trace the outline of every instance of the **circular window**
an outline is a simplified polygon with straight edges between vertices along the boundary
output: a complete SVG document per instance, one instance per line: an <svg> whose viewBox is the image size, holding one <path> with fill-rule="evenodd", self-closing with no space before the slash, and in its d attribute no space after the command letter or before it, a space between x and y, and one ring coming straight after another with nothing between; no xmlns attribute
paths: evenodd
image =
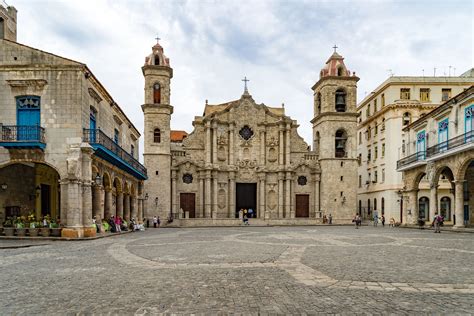
<svg viewBox="0 0 474 316"><path fill-rule="evenodd" d="M304 176L299 176L297 180L298 184L302 186L306 185L307 183L307 178Z"/></svg>
<svg viewBox="0 0 474 316"><path fill-rule="evenodd" d="M239 131L239 135L245 140L249 140L254 134L254 133L248 125L246 125Z"/></svg>
<svg viewBox="0 0 474 316"><path fill-rule="evenodd" d="M191 174L187 173L183 175L182 179L184 183L189 184L193 182L193 176Z"/></svg>

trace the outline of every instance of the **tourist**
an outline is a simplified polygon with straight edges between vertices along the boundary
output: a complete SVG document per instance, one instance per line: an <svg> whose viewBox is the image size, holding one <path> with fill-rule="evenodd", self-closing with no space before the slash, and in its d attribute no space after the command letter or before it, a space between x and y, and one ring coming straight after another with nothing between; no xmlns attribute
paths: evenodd
<svg viewBox="0 0 474 316"><path fill-rule="evenodd" d="M357 214L356 213L352 221L354 224L355 222L355 228L358 229L358 221L359 215Z"/></svg>
<svg viewBox="0 0 474 316"><path fill-rule="evenodd" d="M116 216L118 217L115 217L115 228L116 232L121 232L121 226L120 228L121 222L120 216Z"/></svg>
<svg viewBox="0 0 474 316"><path fill-rule="evenodd" d="M249 208L248 212L249 218L253 218L253 209L251 208Z"/></svg>
<svg viewBox="0 0 474 316"><path fill-rule="evenodd" d="M381 221L383 228L385 224L385 218L383 214L381 217Z"/></svg>
<svg viewBox="0 0 474 316"><path fill-rule="evenodd" d="M244 215L243 220L244 225L249 225L248 219L247 215Z"/></svg>
<svg viewBox="0 0 474 316"><path fill-rule="evenodd" d="M239 220L242 221L243 221L243 209L240 209L238 215Z"/></svg>
<svg viewBox="0 0 474 316"><path fill-rule="evenodd" d="M376 212L374 212L373 218L374 224L373 222L374 227L377 227L378 223L378 213Z"/></svg>
<svg viewBox="0 0 474 316"><path fill-rule="evenodd" d="M157 218L155 215L153 218L153 222L154 228L157 228L157 222L158 224Z"/></svg>
<svg viewBox="0 0 474 316"><path fill-rule="evenodd" d="M327 218L325 214L323 217L323 224L326 224L327 222Z"/></svg>
<svg viewBox="0 0 474 316"><path fill-rule="evenodd" d="M434 233L441 233L440 228L441 224L443 221L443 217L441 215L437 214L436 213L433 221L433 225L435 229Z"/></svg>
<svg viewBox="0 0 474 316"><path fill-rule="evenodd" d="M110 231L113 233L116 232L115 220L115 216L113 214L110 219L109 217L108 223L110 227Z"/></svg>
<svg viewBox="0 0 474 316"><path fill-rule="evenodd" d="M160 227L161 221L160 222L160 218L158 215L157 220L157 226Z"/></svg>
<svg viewBox="0 0 474 316"><path fill-rule="evenodd" d="M330 225L332 224L332 214L329 214L328 220Z"/></svg>
<svg viewBox="0 0 474 316"><path fill-rule="evenodd" d="M392 217L391 216L389 223L389 227L395 227L395 219Z"/></svg>

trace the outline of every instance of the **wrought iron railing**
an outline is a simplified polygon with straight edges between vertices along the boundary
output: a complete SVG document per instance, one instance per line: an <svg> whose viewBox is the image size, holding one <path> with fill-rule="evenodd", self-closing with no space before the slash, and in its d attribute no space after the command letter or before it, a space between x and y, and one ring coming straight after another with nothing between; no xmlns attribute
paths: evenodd
<svg viewBox="0 0 474 316"><path fill-rule="evenodd" d="M45 129L42 127L37 125L29 126L7 125L0 125L0 142L36 142L45 143Z"/></svg>
<svg viewBox="0 0 474 316"><path fill-rule="evenodd" d="M424 161L426 158L426 152L424 151L420 151L416 153L406 157L398 161L397 162L397 169L404 167L415 162L422 161Z"/></svg>
<svg viewBox="0 0 474 316"><path fill-rule="evenodd" d="M427 157L431 157L437 154L445 152L461 146L468 143L473 143L474 141L474 131L470 131L458 136L437 144L428 148L427 151Z"/></svg>
<svg viewBox="0 0 474 316"><path fill-rule="evenodd" d="M137 160L109 137L100 129L84 129L83 134L83 141L92 144L99 144L103 146L107 149L111 151L120 158L142 174L147 176L147 171L145 167Z"/></svg>

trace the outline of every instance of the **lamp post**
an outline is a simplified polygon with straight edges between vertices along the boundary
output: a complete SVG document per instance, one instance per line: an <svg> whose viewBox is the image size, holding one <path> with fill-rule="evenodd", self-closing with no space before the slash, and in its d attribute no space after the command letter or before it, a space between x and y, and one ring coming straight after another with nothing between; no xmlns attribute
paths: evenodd
<svg viewBox="0 0 474 316"><path fill-rule="evenodd" d="M398 190L397 193L399 195L400 207L400 223L403 223L403 192L402 190Z"/></svg>

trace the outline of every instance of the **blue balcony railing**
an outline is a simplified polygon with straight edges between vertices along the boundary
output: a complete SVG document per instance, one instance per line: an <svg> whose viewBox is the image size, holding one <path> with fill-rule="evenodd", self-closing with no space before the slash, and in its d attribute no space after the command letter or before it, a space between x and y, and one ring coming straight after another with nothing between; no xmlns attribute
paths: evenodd
<svg viewBox="0 0 474 316"><path fill-rule="evenodd" d="M83 141L89 143L94 149L96 155L108 161L122 169L132 174L138 178L143 180L147 179L147 170L142 164L110 138L100 129L83 129Z"/></svg>
<svg viewBox="0 0 474 316"><path fill-rule="evenodd" d="M12 147L21 148L30 148L34 147L44 149L46 145L45 138L45 130L43 127L36 125L31 126L15 125L4 125L0 124L0 146L6 147L8 148Z"/></svg>
<svg viewBox="0 0 474 316"><path fill-rule="evenodd" d="M474 131L470 131L458 136L437 144L428 148L427 151L427 157L429 158L436 155L440 153L446 152L464 145L470 143L474 143Z"/></svg>
<svg viewBox="0 0 474 316"><path fill-rule="evenodd" d="M398 161L397 162L397 169L399 169L409 165L416 162L423 161L426 159L426 152L424 151L420 151L416 153L406 157Z"/></svg>

